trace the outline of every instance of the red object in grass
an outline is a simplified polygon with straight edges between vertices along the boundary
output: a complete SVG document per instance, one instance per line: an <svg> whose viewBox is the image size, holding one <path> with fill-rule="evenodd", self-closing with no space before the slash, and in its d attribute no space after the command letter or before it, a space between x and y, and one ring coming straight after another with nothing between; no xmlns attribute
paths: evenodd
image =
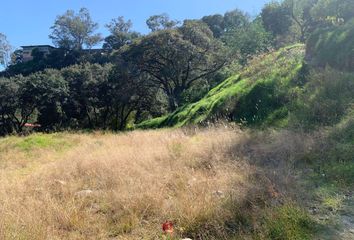
<svg viewBox="0 0 354 240"><path fill-rule="evenodd" d="M164 232L165 233L172 234L174 232L173 223L170 221L166 221L166 222L162 224L162 229Z"/></svg>
<svg viewBox="0 0 354 240"><path fill-rule="evenodd" d="M25 122L24 127L37 128L42 126L39 124L26 123Z"/></svg>

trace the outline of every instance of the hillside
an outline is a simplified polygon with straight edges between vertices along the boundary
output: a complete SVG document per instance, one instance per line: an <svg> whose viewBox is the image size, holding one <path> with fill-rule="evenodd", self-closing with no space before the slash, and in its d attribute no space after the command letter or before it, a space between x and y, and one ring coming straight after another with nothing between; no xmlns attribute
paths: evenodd
<svg viewBox="0 0 354 240"><path fill-rule="evenodd" d="M185 105L169 115L159 118L146 121L138 125L139 128L178 127L184 126L190 124L199 124L209 120L222 119L227 119L249 124L261 124L265 123L275 125L283 125L287 123L288 113L287 105L290 101L291 96L296 95L297 87L303 84L301 74L305 50L303 45L294 45L269 54L266 54L255 59L244 69L240 72L229 78L211 90L207 95L197 102Z"/></svg>
<svg viewBox="0 0 354 240"><path fill-rule="evenodd" d="M354 40L353 42L354 34L354 19L339 26L335 26L324 28L317 29L310 37L307 46L307 57L313 65L325 67L327 65L337 69L349 71L354 72Z"/></svg>
<svg viewBox="0 0 354 240"><path fill-rule="evenodd" d="M6 33L0 33L0 94L0 240L285 240L354 240L354 0L269 0L256 4L258 11L247 12L247 7L228 9L226 2L219 1L216 12L214 4L179 0L177 8L171 0L153 4L149 1L139 1L139 12L134 0L124 4L126 16L116 16L117 12L106 9L120 9L122 4L102 0L88 3L80 9L71 1L53 4L53 10L67 10L56 16L50 28L49 39L41 39L40 25L18 28L4 21ZM31 41L22 29L30 29L32 38L47 43L51 38L53 46ZM171 9L173 18L167 13L155 15L162 9ZM27 17L23 22L32 24L35 19ZM43 27L48 27L49 22L42 21ZM28 44L19 48L17 42ZM89 6L95 12L91 17Z"/></svg>

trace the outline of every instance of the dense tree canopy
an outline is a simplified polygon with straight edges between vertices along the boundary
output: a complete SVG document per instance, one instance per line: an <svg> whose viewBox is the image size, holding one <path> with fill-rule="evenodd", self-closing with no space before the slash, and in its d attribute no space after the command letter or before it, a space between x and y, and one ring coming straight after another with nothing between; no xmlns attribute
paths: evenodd
<svg viewBox="0 0 354 240"><path fill-rule="evenodd" d="M225 31L230 31L235 29L244 27L248 25L250 21L250 16L246 13L240 10L236 9L232 11L230 11L225 13L224 17L224 21Z"/></svg>
<svg viewBox="0 0 354 240"><path fill-rule="evenodd" d="M199 21L186 21L183 26L175 30L166 30L157 32L141 39L122 52L121 57L127 62L136 63L142 72L148 73L151 78L151 83L159 87L165 92L169 99L169 105L171 111L180 105L181 95L184 91L192 86L196 81L213 73L214 73L226 64L226 55L225 50L221 42L213 38L213 35L207 25Z"/></svg>
<svg viewBox="0 0 354 240"><path fill-rule="evenodd" d="M251 57L261 53L266 52L270 50L272 46L272 38L270 33L266 31L262 24L261 19L257 19L248 25L250 26L239 28L235 28L234 30L230 31L224 36L224 40L230 48L230 50L235 52L238 57L239 61L244 66Z"/></svg>
<svg viewBox="0 0 354 240"><path fill-rule="evenodd" d="M225 25L224 16L220 14L216 14L214 15L204 16L202 19L202 21L206 23L209 27L210 29L213 33L215 38L219 38L224 34L225 30Z"/></svg>
<svg viewBox="0 0 354 240"><path fill-rule="evenodd" d="M266 4L262 10L261 15L262 19L265 29L274 35L274 36L278 35L282 35L287 33L292 23L291 20L289 9L283 6L278 2L273 2Z"/></svg>
<svg viewBox="0 0 354 240"><path fill-rule="evenodd" d="M281 2L273 2L266 4L262 10L261 16L262 18L263 24L267 31L271 32L275 38L278 46L286 45L290 43L299 42L305 43L308 37L316 28L320 22L324 20L321 16L315 16L316 8L320 9L319 0L285 0ZM334 2L332 0L326 1L327 2Z"/></svg>

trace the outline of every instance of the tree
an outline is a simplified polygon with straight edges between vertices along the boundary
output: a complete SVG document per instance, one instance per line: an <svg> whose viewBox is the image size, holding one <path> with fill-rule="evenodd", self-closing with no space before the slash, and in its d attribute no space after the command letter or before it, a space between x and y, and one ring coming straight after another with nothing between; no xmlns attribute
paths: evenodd
<svg viewBox="0 0 354 240"><path fill-rule="evenodd" d="M146 22L147 25L149 29L153 32L159 31L160 30L171 29L177 26L179 23L178 21L172 20L170 18L165 12L164 14L156 15L154 15L148 18Z"/></svg>
<svg viewBox="0 0 354 240"><path fill-rule="evenodd" d="M62 75L67 82L68 82L70 98L65 103L63 109L67 118L67 125L74 128L86 128L95 129L104 128L106 123L106 115L110 108L109 104L107 104L107 92L108 90L107 83L110 71L112 66L110 64L104 65L86 63L78 65L71 66L62 70Z"/></svg>
<svg viewBox="0 0 354 240"><path fill-rule="evenodd" d="M53 41L54 44L59 47L72 50L73 49L80 50L84 47L91 48L97 44L101 41L101 35L94 32L98 29L98 24L93 21L89 13L88 9L82 7L77 15L73 10L69 10L64 14L57 17L54 24L51 28L53 32L49 36Z"/></svg>
<svg viewBox="0 0 354 240"><path fill-rule="evenodd" d="M224 22L225 30L226 32L231 31L237 28L242 28L246 26L250 23L250 18L248 14L243 12L243 11L236 9L235 10L228 12L225 13L224 18Z"/></svg>
<svg viewBox="0 0 354 240"><path fill-rule="evenodd" d="M132 31L131 32L132 24L131 20L126 21L125 22L124 17L121 16L115 19L112 19L110 23L106 25L107 29L109 30L110 34L109 36L105 38L105 44L104 42L103 48L108 49L118 49L127 44L131 43L132 40L139 37L140 35L139 33Z"/></svg>
<svg viewBox="0 0 354 240"><path fill-rule="evenodd" d="M11 49L12 49L10 44L8 40L7 39L6 35L0 33L0 65L3 65L6 69L8 65L8 64L11 60Z"/></svg>
<svg viewBox="0 0 354 240"><path fill-rule="evenodd" d="M1 136L5 135L10 134L14 131L14 123L13 121L16 114L18 103L19 102L18 93L19 86L17 82L13 79L7 78L0 78L0 134Z"/></svg>
<svg viewBox="0 0 354 240"><path fill-rule="evenodd" d="M26 78L21 76L17 76L13 78L0 80L0 87L1 91L0 98L1 102L0 107L0 112L2 120L3 130L1 131L16 131L16 133L21 133L26 123L30 121L35 121L37 107L40 106L41 98L48 93L39 90L44 88L43 87L44 82L40 82L37 76L33 76Z"/></svg>
<svg viewBox="0 0 354 240"><path fill-rule="evenodd" d="M111 101L110 104L112 112L111 117L112 121L111 125L113 130L124 130L126 127L129 119L135 112L137 114L149 109L154 101L156 92L156 87L149 86L149 82L145 80L149 78L146 73L142 72L135 63L129 63L122 61L118 61L113 70L110 76L108 85L109 89L107 96Z"/></svg>
<svg viewBox="0 0 354 240"><path fill-rule="evenodd" d="M299 33L299 41L304 43L306 40L311 30L311 29L314 25L313 19L311 15L311 10L317 2L319 0L286 0L283 2L283 6L289 9L289 11L290 15L295 27Z"/></svg>
<svg viewBox="0 0 354 240"><path fill-rule="evenodd" d="M215 38L219 38L224 34L225 30L225 25L224 16L219 14L215 14L215 15L204 16L202 19L202 21L206 23L209 27L210 29L213 33Z"/></svg>
<svg viewBox="0 0 354 240"><path fill-rule="evenodd" d="M212 32L213 32L215 38L220 38L225 34L228 32L245 27L250 23L250 17L245 13L240 10L236 9L235 10L227 12L223 15L218 14L206 16L204 16L201 20L207 24Z"/></svg>
<svg viewBox="0 0 354 240"><path fill-rule="evenodd" d="M264 29L261 19L257 17L249 26L242 28L237 28L232 31L228 32L224 37L224 41L232 50L234 52L239 56L239 64L245 65L251 56L256 55L260 53L267 52L271 48L272 44L272 39L271 34Z"/></svg>
<svg viewBox="0 0 354 240"><path fill-rule="evenodd" d="M286 34L289 30L292 24L291 16L290 15L289 8L287 8L282 5L278 2L273 2L266 4L263 8L261 14L262 21L264 26L266 30L270 32L276 37L276 36Z"/></svg>
<svg viewBox="0 0 354 240"><path fill-rule="evenodd" d="M318 1L312 9L311 12L312 17L314 18L318 21L327 24L336 25L344 23L354 17L354 1L350 0L318 0Z"/></svg>
<svg viewBox="0 0 354 240"><path fill-rule="evenodd" d="M48 69L42 72L30 75L27 79L31 82L36 84L32 85L34 94L39 96L36 106L37 114L36 120L41 126L42 130L54 130L59 129L63 127L63 122L65 118L65 114L63 110L63 107L69 96L69 92L68 83L63 77L60 71L51 69Z"/></svg>
<svg viewBox="0 0 354 240"><path fill-rule="evenodd" d="M171 111L175 110L180 105L182 92L190 88L197 81L214 73L225 65L227 56L224 46L221 42L213 38L213 34L205 23L198 21L185 21L182 27L177 29L160 31L149 35L132 44L126 49L122 51L120 56L124 61L137 64L141 72L147 73L150 77L151 84L162 89L168 97L169 101L169 107Z"/></svg>

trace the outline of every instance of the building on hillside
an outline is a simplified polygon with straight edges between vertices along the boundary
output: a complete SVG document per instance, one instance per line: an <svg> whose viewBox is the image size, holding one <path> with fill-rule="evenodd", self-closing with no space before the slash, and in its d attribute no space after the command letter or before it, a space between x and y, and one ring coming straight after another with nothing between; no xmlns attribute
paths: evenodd
<svg viewBox="0 0 354 240"><path fill-rule="evenodd" d="M22 50L21 59L22 62L27 62L33 60L33 50L35 50L35 48L38 52L43 53L44 56L50 53L51 53L52 50L56 49L55 47L48 45L31 45L29 46L21 46Z"/></svg>
<svg viewBox="0 0 354 240"><path fill-rule="evenodd" d="M65 56L71 52L76 52L84 55L101 56L106 56L112 52L112 50L108 49L88 49L74 50L70 50L62 48L56 48L50 45L30 45L26 46L21 46L21 49L18 50L14 52L15 59L14 63L24 63L33 60L35 56L39 53L42 58L42 56L44 57L55 51L63 51L64 56Z"/></svg>

